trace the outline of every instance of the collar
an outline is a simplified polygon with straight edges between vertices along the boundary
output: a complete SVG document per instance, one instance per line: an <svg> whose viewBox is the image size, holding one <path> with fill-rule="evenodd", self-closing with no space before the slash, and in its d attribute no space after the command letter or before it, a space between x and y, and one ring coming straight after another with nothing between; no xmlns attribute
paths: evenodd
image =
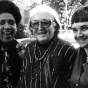
<svg viewBox="0 0 88 88"><path fill-rule="evenodd" d="M38 46L39 46L46 50L52 42L53 41L54 41L56 37L53 37L49 42L45 44L41 44L38 42L37 41Z"/></svg>
<svg viewBox="0 0 88 88"><path fill-rule="evenodd" d="M15 45L19 43L14 39L15 40L10 41L12 42L6 43L5 43L0 40L0 47L7 48L12 48L13 46L17 46Z"/></svg>

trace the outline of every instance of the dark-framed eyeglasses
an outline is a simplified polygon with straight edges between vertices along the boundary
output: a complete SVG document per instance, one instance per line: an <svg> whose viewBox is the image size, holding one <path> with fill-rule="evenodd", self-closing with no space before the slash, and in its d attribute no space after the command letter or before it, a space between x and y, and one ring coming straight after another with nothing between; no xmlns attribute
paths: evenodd
<svg viewBox="0 0 88 88"><path fill-rule="evenodd" d="M30 27L34 29L38 29L40 24L41 24L42 29L43 28L47 28L51 25L52 21L50 20L42 20L40 21L30 21Z"/></svg>

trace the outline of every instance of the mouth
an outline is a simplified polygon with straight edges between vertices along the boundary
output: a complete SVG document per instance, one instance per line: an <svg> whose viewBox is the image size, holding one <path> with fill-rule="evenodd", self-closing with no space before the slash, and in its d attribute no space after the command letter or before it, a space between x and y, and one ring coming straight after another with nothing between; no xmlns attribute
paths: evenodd
<svg viewBox="0 0 88 88"><path fill-rule="evenodd" d="M42 35L48 33L46 31L44 32L39 32L38 35Z"/></svg>
<svg viewBox="0 0 88 88"><path fill-rule="evenodd" d="M87 40L88 40L88 38L83 38L79 39L80 38L76 39L78 42L83 42Z"/></svg>
<svg viewBox="0 0 88 88"><path fill-rule="evenodd" d="M11 37L12 33L10 32L4 32L2 33L4 37Z"/></svg>

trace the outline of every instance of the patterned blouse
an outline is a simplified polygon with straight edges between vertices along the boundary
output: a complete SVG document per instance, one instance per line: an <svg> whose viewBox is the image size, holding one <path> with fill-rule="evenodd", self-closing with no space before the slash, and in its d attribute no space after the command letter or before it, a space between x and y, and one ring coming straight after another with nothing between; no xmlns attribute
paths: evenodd
<svg viewBox="0 0 88 88"><path fill-rule="evenodd" d="M16 40L14 40L8 44L6 44L0 41L0 88L15 88L19 79L21 72L22 59L21 58L19 55L17 50L18 50L19 50L20 53L20 50L19 48L17 49L16 46L18 43Z"/></svg>
<svg viewBox="0 0 88 88"><path fill-rule="evenodd" d="M31 43L27 46L25 51L23 65L23 70L22 68L23 73L21 78L18 84L18 88L70 88L69 80L71 73L74 61L76 55L76 51L71 44L67 42L62 40L62 39L55 37L52 41L51 43L47 49L43 49L38 43L37 41Z"/></svg>

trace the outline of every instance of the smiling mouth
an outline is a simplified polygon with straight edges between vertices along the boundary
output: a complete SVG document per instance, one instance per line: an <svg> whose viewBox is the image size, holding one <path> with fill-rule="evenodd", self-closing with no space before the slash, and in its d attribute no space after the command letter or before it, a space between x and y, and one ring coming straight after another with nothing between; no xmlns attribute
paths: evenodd
<svg viewBox="0 0 88 88"><path fill-rule="evenodd" d="M83 38L85 39L77 39L78 42L83 43L84 41L88 40L88 38Z"/></svg>
<svg viewBox="0 0 88 88"><path fill-rule="evenodd" d="M12 33L10 32L3 32L3 36L6 37L11 37Z"/></svg>
<svg viewBox="0 0 88 88"><path fill-rule="evenodd" d="M77 38L78 41L84 41L88 39L88 37L84 37L86 38Z"/></svg>
<svg viewBox="0 0 88 88"><path fill-rule="evenodd" d="M46 32L42 32L38 33L39 35L48 33Z"/></svg>

